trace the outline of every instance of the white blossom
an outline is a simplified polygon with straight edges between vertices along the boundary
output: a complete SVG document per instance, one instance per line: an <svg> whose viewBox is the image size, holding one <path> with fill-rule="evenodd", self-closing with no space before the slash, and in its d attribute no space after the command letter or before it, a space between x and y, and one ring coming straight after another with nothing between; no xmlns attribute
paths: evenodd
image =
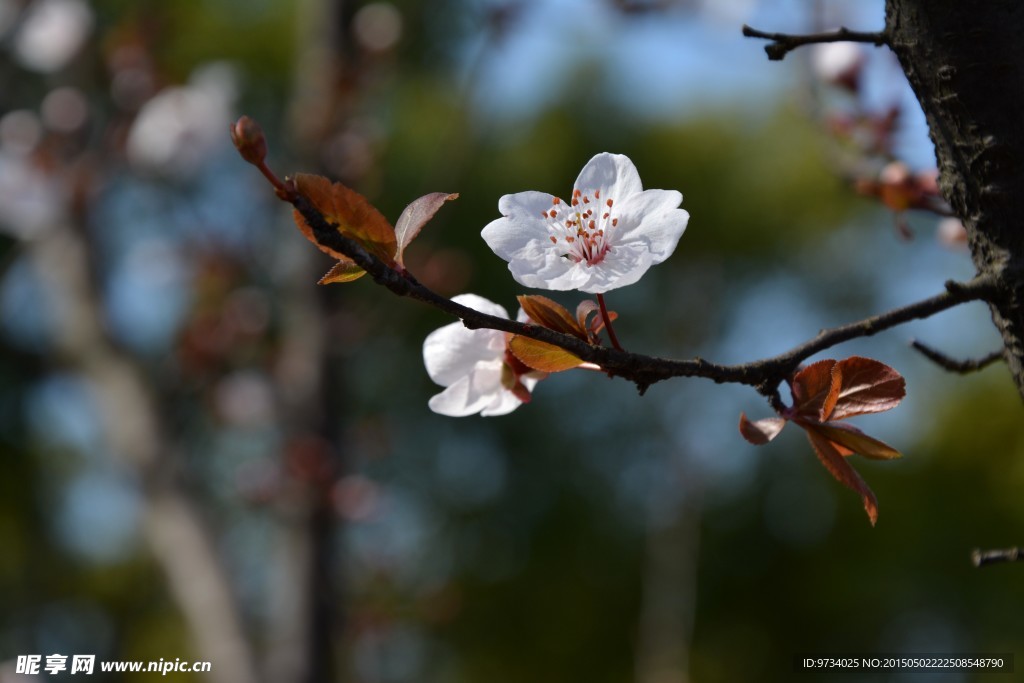
<svg viewBox="0 0 1024 683"><path fill-rule="evenodd" d="M519 385L519 394L531 391L540 377L533 373L517 374L507 355L506 333L490 329L469 329L458 321L434 331L426 338L423 348L424 363L431 380L447 388L431 398L428 404L432 411L448 416L460 417L479 413L483 416L494 416L507 414L524 402L513 389ZM493 316L508 318L508 312L501 306L475 294L463 294L452 298L455 302Z"/></svg>
<svg viewBox="0 0 1024 683"><path fill-rule="evenodd" d="M589 293L600 293L635 283L652 265L662 262L671 255L687 225L689 213L679 207L683 196L675 190L643 190L637 170L627 156L601 153L592 158L579 174L569 201L542 192L530 191L502 196L498 204L502 217L491 222L482 230L482 237L496 254L507 261L514 279L525 286L554 290L576 289Z"/></svg>
<svg viewBox="0 0 1024 683"><path fill-rule="evenodd" d="M842 84L855 78L862 68L867 57L859 44L843 41L814 45L811 51L812 68L816 75L825 82Z"/></svg>

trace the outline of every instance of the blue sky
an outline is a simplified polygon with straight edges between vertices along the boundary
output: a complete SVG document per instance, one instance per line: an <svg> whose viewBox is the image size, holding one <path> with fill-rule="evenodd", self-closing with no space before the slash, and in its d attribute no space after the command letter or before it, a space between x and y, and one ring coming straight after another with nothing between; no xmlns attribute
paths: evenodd
<svg viewBox="0 0 1024 683"><path fill-rule="evenodd" d="M807 4L775 0L728 0L704 3L707 7L696 12L682 9L625 19L605 3L592 0L537 0L523 13L515 30L499 47L491 46L490 60L481 78L479 103L490 113L518 115L535 111L564 88L578 65L589 61L598 64L603 80L597 87L607 87L639 111L675 117L681 112L719 103L777 96L799 76L799 68L769 64L762 49L763 42L742 37L741 24L748 21L768 30L807 30ZM869 29L881 22L883 10L881 1L847 3L844 22ZM470 55L481 48L479 42L466 48Z"/></svg>

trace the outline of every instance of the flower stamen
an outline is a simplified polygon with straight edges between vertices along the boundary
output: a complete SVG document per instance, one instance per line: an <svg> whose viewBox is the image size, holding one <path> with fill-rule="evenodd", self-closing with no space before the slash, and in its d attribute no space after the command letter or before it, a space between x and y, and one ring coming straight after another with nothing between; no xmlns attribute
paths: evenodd
<svg viewBox="0 0 1024 683"><path fill-rule="evenodd" d="M613 199L607 197L604 203L607 209L599 215L591 206L582 211L583 206L601 198L600 188L591 194L576 188L572 194L571 206L564 209L562 200L556 197L552 199L552 208L542 213L542 217L547 221L550 233L549 238L555 246L563 243L569 247L561 256L577 263L584 263L589 266L600 264L612 248L610 229L617 227L618 219L612 216Z"/></svg>

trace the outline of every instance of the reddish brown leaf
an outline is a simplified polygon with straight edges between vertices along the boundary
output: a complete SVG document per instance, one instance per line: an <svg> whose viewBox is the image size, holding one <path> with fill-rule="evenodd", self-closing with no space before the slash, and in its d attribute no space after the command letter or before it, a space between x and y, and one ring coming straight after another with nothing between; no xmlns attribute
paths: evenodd
<svg viewBox="0 0 1024 683"><path fill-rule="evenodd" d="M857 428L850 425L838 423L829 423L825 424L802 424L809 431L813 431L832 442L840 451L849 450L844 455L855 453L870 459L887 460L903 457L899 451L881 441L867 435Z"/></svg>
<svg viewBox="0 0 1024 683"><path fill-rule="evenodd" d="M532 398L532 394L521 381L516 381L510 389L515 397L525 404L531 402Z"/></svg>
<svg viewBox="0 0 1024 683"><path fill-rule="evenodd" d="M507 353L502 370L501 382L503 386L511 392L523 403L528 403L532 401L532 396L529 390L521 381L521 373L531 372L531 370L520 362L517 358ZM539 375L542 373L534 373L534 375Z"/></svg>
<svg viewBox="0 0 1024 683"><path fill-rule="evenodd" d="M749 442L754 445L763 445L774 439L781 431L786 423L786 419L780 417L770 418L766 418L753 422L746 417L745 413L741 413L739 424L739 430L742 436Z"/></svg>
<svg viewBox="0 0 1024 683"><path fill-rule="evenodd" d="M605 328L605 321L603 316L599 315L593 318L590 322L590 332L596 336ZM617 311L608 311L608 316L609 320L614 322L618 317Z"/></svg>
<svg viewBox="0 0 1024 683"><path fill-rule="evenodd" d="M591 299L585 299L578 304L576 311L576 317L579 327L585 331L587 328L587 319L594 313L600 310L600 308L597 302Z"/></svg>
<svg viewBox="0 0 1024 683"><path fill-rule="evenodd" d="M298 174L292 179L296 188L341 234L357 241L370 252L389 265L393 265L397 244L394 230L380 212L362 196L340 183L333 183L324 177L308 174ZM296 210L293 217L298 229L321 250L339 260L346 259L345 255L317 242L312 227L308 225L300 213Z"/></svg>
<svg viewBox="0 0 1024 683"><path fill-rule="evenodd" d="M852 416L889 410L897 406L905 395L905 380L896 370L876 360L855 356L836 363L835 369L841 376L841 384L834 410L826 420L841 420Z"/></svg>
<svg viewBox="0 0 1024 683"><path fill-rule="evenodd" d="M458 198L459 194L438 192L426 195L415 200L406 207L396 222L394 231L397 244L394 258L398 265L404 267L403 258L404 250L420 232L425 224L430 221L439 209L445 202Z"/></svg>
<svg viewBox="0 0 1024 683"><path fill-rule="evenodd" d="M317 284L323 285L335 283L341 283L353 281L365 275L366 271L361 268L350 259L344 257L331 268L331 270L320 279Z"/></svg>
<svg viewBox="0 0 1024 683"><path fill-rule="evenodd" d="M813 449L824 466L839 482L861 495L864 507L873 527L877 521L878 513L877 499L869 487L843 456L831 441L814 431L808 430L807 433Z"/></svg>
<svg viewBox="0 0 1024 683"><path fill-rule="evenodd" d="M511 339L508 346L510 352L523 363L534 370L551 373L572 369L580 365L583 361L571 353L559 347L515 334Z"/></svg>
<svg viewBox="0 0 1024 683"><path fill-rule="evenodd" d="M793 378L791 385L794 405L794 409L798 415L820 422L827 420L836 403L839 389L839 385L833 373L836 361L831 358L814 363L799 371Z"/></svg>
<svg viewBox="0 0 1024 683"><path fill-rule="evenodd" d="M583 328L579 326L576 319L567 309L549 298L537 295L522 295L517 298L524 311L534 323L550 329L572 335L585 340L587 336Z"/></svg>

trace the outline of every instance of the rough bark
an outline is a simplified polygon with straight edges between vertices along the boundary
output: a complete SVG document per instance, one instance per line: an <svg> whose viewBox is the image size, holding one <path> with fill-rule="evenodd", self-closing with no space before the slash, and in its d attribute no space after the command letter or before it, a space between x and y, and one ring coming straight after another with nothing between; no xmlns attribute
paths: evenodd
<svg viewBox="0 0 1024 683"><path fill-rule="evenodd" d="M1024 119L1021 104L1024 82L1024 6L1015 0L990 0L981 4L958 0L886 0L886 31L890 46L896 54L925 113L936 151L941 190L967 229L973 261L980 273L995 276L996 292L990 301L993 320L1004 341L1004 356L1019 392L1024 396L1024 228Z"/></svg>

